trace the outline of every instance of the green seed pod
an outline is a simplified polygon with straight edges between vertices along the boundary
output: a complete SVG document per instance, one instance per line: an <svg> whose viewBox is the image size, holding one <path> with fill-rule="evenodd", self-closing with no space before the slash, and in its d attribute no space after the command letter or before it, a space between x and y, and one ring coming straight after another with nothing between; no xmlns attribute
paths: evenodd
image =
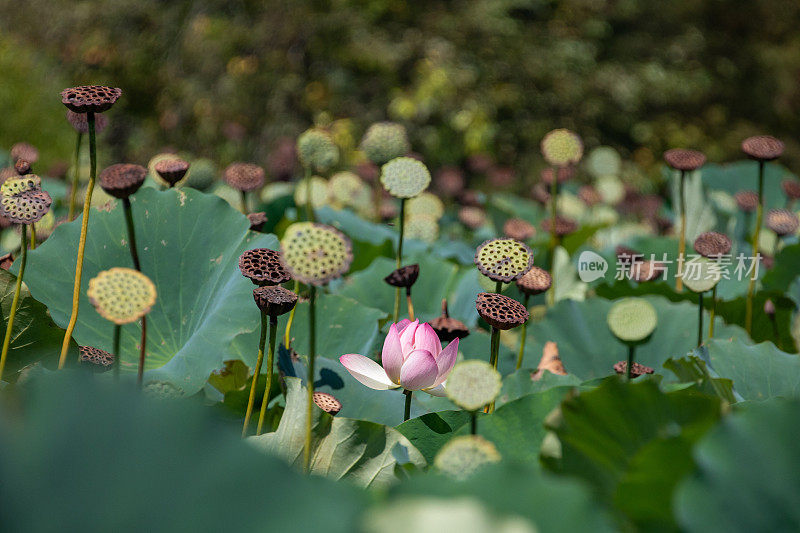
<svg viewBox="0 0 800 533"><path fill-rule="evenodd" d="M297 150L298 156L303 166L310 169L315 172L325 173L339 162L339 151L330 134L323 130L317 128L313 128L306 131L299 136L297 142Z"/></svg>
<svg viewBox="0 0 800 533"><path fill-rule="evenodd" d="M406 211L407 215L412 217L419 216L428 216L438 221L444 214L445 208L443 202L434 194L427 192L423 192L408 201L406 207Z"/></svg>
<svg viewBox="0 0 800 533"><path fill-rule="evenodd" d="M409 152L410 147L405 128L400 124L389 122L380 122L371 125L367 130L362 139L360 147L369 160L378 165L382 165L394 158L402 156Z"/></svg>
<svg viewBox="0 0 800 533"><path fill-rule="evenodd" d="M573 132L567 129L557 129L548 133L543 139L540 146L542 154L548 164L558 167L562 167L575 164L580 161L583 155L583 144L580 137Z"/></svg>
<svg viewBox="0 0 800 533"><path fill-rule="evenodd" d="M312 176L312 177L298 181L294 191L294 201L296 206L305 206L307 202L308 188L310 179L311 197L311 203L312 207L317 208L327 205L329 192L328 183L325 179L319 176Z"/></svg>
<svg viewBox="0 0 800 533"><path fill-rule="evenodd" d="M507 283L517 280L530 270L533 266L533 251L524 243L511 239L491 239L484 242L477 248L474 258L474 262L481 273L492 280Z"/></svg>
<svg viewBox="0 0 800 533"><path fill-rule="evenodd" d="M134 322L149 312L156 299L156 288L150 279L138 271L128 268L116 267L105 271L101 271L95 278L90 280L87 295L91 303L104 318L118 325Z"/></svg>
<svg viewBox="0 0 800 533"><path fill-rule="evenodd" d="M49 210L52 200L48 193L41 189L41 181L39 177L33 174L28 174L23 176L8 178L0 187L0 216L4 217L12 223L21 224L32 224L42 219Z"/></svg>
<svg viewBox="0 0 800 533"><path fill-rule="evenodd" d="M607 316L607 323L612 333L621 341L627 343L636 343L644 340L651 335L657 324L657 314L655 309L646 299L632 297L619 300L611 307Z"/></svg>
<svg viewBox="0 0 800 533"><path fill-rule="evenodd" d="M418 195L427 188L431 180L431 176L429 171L423 163L415 159L408 157L398 157L390 161L382 166L380 179L385 189L392 195L398 198L411 198Z"/></svg>
<svg viewBox="0 0 800 533"><path fill-rule="evenodd" d="M434 465L437 470L457 480L462 481L473 475L487 465L499 462L501 457L494 444L480 436L474 435L466 435L453 438L441 448L434 460Z"/></svg>
<svg viewBox="0 0 800 533"><path fill-rule="evenodd" d="M704 257L698 257L684 263L684 270L682 274L683 284L690 290L696 293L704 293L714 288L721 278L721 269L717 263Z"/></svg>
<svg viewBox="0 0 800 533"><path fill-rule="evenodd" d="M193 160L185 181L185 185L201 191L205 191L211 187L216 179L217 171L214 164L211 160L204 158Z"/></svg>
<svg viewBox="0 0 800 533"><path fill-rule="evenodd" d="M320 286L342 276L349 268L353 258L351 241L337 229L327 225L308 222L301 222L290 225L286 230L281 242L282 260L284 265L293 278L303 283Z"/></svg>
<svg viewBox="0 0 800 533"><path fill-rule="evenodd" d="M480 360L470 360L456 364L448 377L446 384L446 391L448 398L461 408L468 411L475 411L494 401L502 387L502 378L498 371L493 368L491 364Z"/></svg>
<svg viewBox="0 0 800 533"><path fill-rule="evenodd" d="M406 218L405 223L405 237L409 239L416 239L424 242L431 243L435 242L439 236L439 226L437 220L431 216L423 215L417 215Z"/></svg>

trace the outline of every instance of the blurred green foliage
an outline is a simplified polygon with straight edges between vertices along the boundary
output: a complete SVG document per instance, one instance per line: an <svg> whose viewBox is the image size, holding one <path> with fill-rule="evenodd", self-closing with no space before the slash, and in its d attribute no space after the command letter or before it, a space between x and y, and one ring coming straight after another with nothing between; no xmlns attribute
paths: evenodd
<svg viewBox="0 0 800 533"><path fill-rule="evenodd" d="M109 83L125 89L106 136L116 159L144 161L167 144L226 162L236 159L265 161L281 135L295 136L311 123L332 125L338 143L353 148L370 122L388 118L408 125L413 146L433 166L462 163L470 154L486 153L526 174L538 166L538 142L553 127L569 127L580 133L590 146L608 143L631 153L639 165L653 167L665 148L688 145L705 150L712 161L738 157L738 143L747 135L765 132L785 137L790 158L800 160L800 145L789 137L800 106L800 32L800 4L793 0L651 2L646 0L476 0L412 2L396 0L239 0L160 1L156 0L0 0L0 103L5 111L0 146L26 139L42 148L44 161L68 158L72 138L57 96L63 86L82 83Z"/></svg>

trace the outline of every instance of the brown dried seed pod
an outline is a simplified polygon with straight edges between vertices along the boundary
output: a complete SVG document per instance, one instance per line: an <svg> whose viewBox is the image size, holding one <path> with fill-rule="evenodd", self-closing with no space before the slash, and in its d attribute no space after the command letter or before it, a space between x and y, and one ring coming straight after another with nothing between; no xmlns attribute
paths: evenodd
<svg viewBox="0 0 800 533"><path fill-rule="evenodd" d="M109 370L112 366L115 360L115 355L105 351L91 346L79 346L80 361L83 363L89 363L96 366L95 370L104 371Z"/></svg>
<svg viewBox="0 0 800 533"><path fill-rule="evenodd" d="M638 282L647 282L655 280L662 276L664 272L664 267L660 262L648 260L643 261L637 261L632 264L631 269L631 279Z"/></svg>
<svg viewBox="0 0 800 533"><path fill-rule="evenodd" d="M61 93L62 99L62 103L69 109L77 113L101 113L111 108L115 103L122 93L121 89L97 85L92 85L88 86L81 86L64 89Z"/></svg>
<svg viewBox="0 0 800 533"><path fill-rule="evenodd" d="M701 167L706 161L706 156L701 152L693 150L679 149L674 149L664 152L663 157L665 162L674 169L682 171L692 171Z"/></svg>
<svg viewBox="0 0 800 533"><path fill-rule="evenodd" d="M397 217L399 213L398 209L395 202L391 200L384 199L381 202L379 209L379 214L382 220L391 220Z"/></svg>
<svg viewBox="0 0 800 533"><path fill-rule="evenodd" d="M555 232L558 237L563 237L573 233L578 230L578 225L575 221L557 214L555 226ZM542 222L542 230L546 233L550 233L551 219L546 217Z"/></svg>
<svg viewBox="0 0 800 533"><path fill-rule="evenodd" d="M785 147L783 142L774 137L766 135L750 137L744 140L741 145L742 151L750 158L761 161L770 161L779 158L782 154Z"/></svg>
<svg viewBox="0 0 800 533"><path fill-rule="evenodd" d="M39 157L39 153L36 147L28 143L21 142L13 145L10 150L10 156L13 162L22 158L32 164L37 162Z"/></svg>
<svg viewBox="0 0 800 533"><path fill-rule="evenodd" d="M800 224L797 215L791 211L784 209L772 209L767 213L766 220L767 227L781 237L796 233Z"/></svg>
<svg viewBox="0 0 800 533"><path fill-rule="evenodd" d="M247 217L250 223L250 230L259 232L263 230L264 226L268 219L265 212L256 212L252 213L248 213Z"/></svg>
<svg viewBox="0 0 800 533"><path fill-rule="evenodd" d="M477 229L486 223L486 215L483 209L479 207L467 206L460 208L458 216L460 222L469 228L473 230Z"/></svg>
<svg viewBox="0 0 800 533"><path fill-rule="evenodd" d="M461 339L469 335L469 328L462 322L449 316L446 299L442 299L442 315L430 321L429 324L442 342L449 342L457 338Z"/></svg>
<svg viewBox="0 0 800 533"><path fill-rule="evenodd" d="M507 330L521 325L528 320L529 314L526 308L519 302L513 299L503 295L495 293L481 293L477 295L476 308L481 318L492 326L500 330Z"/></svg>
<svg viewBox="0 0 800 533"><path fill-rule="evenodd" d="M265 171L259 166L254 164L239 162L235 162L228 166L224 172L224 179L230 186L237 190L247 192L259 189L265 184Z"/></svg>
<svg viewBox="0 0 800 533"><path fill-rule="evenodd" d="M596 205L602 202L602 198L599 192L593 186L589 185L584 185L580 187L577 195L580 200L584 202L587 206L591 207Z"/></svg>
<svg viewBox="0 0 800 533"><path fill-rule="evenodd" d="M538 203L543 205L548 203L550 200L550 194L544 184L540 182L534 185L531 189L531 197Z"/></svg>
<svg viewBox="0 0 800 533"><path fill-rule="evenodd" d="M479 271L485 276L494 281L508 283L518 279L533 267L534 255L532 250L524 243L511 239L490 239L483 242L475 251L474 262Z"/></svg>
<svg viewBox="0 0 800 533"><path fill-rule="evenodd" d="M654 374L654 369L635 362L634 361L631 372L631 376L635 378L647 374ZM617 374L624 375L627 373L627 361L620 361L613 366L614 370Z"/></svg>
<svg viewBox="0 0 800 533"><path fill-rule="evenodd" d="M316 405L325 412L334 416L340 412L343 406L341 402L332 395L327 393L317 391L313 393L313 400Z"/></svg>
<svg viewBox="0 0 800 533"><path fill-rule="evenodd" d="M732 245L730 238L723 234L718 232L710 231L702 234L697 237L694 243L694 248L697 253L704 257L716 259L730 252Z"/></svg>
<svg viewBox="0 0 800 533"><path fill-rule="evenodd" d="M12 264L13 264L14 258L10 252L1 256L0 257L0 269L9 270Z"/></svg>
<svg viewBox="0 0 800 533"><path fill-rule="evenodd" d="M516 283L521 292L531 296L540 294L550 289L552 282L552 278L548 271L535 266L524 275L516 281Z"/></svg>
<svg viewBox="0 0 800 533"><path fill-rule="evenodd" d="M9 195L5 195L0 198L0 215L7 218L11 223L18 224L32 224L39 221L48 212L52 202L50 195L46 192L38 188L36 188Z"/></svg>
<svg viewBox="0 0 800 533"><path fill-rule="evenodd" d="M291 276L284 266L281 260L281 252L264 248L258 248L245 251L241 255L239 259L239 268L243 275L252 281L255 285L265 286L278 285L291 280Z"/></svg>
<svg viewBox="0 0 800 533"><path fill-rule="evenodd" d="M673 225L673 221L665 216L657 215L653 221L655 229L660 235L664 235L668 233L672 229Z"/></svg>
<svg viewBox="0 0 800 533"><path fill-rule="evenodd" d="M503 233L508 237L520 241L526 241L535 236L536 230L534 226L527 221L519 218L511 218L506 220L503 226Z"/></svg>
<svg viewBox="0 0 800 533"><path fill-rule="evenodd" d="M618 245L615 250L615 253L617 260L620 264L630 264L630 263L643 260L643 255L631 248L622 245Z"/></svg>
<svg viewBox="0 0 800 533"><path fill-rule="evenodd" d="M14 165L15 172L19 175L25 175L30 173L31 169L31 164L26 160L22 159L18 159Z"/></svg>
<svg viewBox="0 0 800 533"><path fill-rule="evenodd" d="M781 184L783 190L788 199L793 200L800 199L800 182L796 180L792 179L784 179Z"/></svg>
<svg viewBox="0 0 800 533"><path fill-rule="evenodd" d="M175 158L163 159L157 162L154 167L159 176L172 187L182 180L188 171L190 164L186 161L177 157Z"/></svg>
<svg viewBox="0 0 800 533"><path fill-rule="evenodd" d="M88 134L89 132L87 113L77 113L71 110L67 110L66 117L68 121L76 131L82 134ZM107 117L101 113L97 113L95 116L95 131L99 134L107 127L108 123Z"/></svg>
<svg viewBox="0 0 800 533"><path fill-rule="evenodd" d="M395 287L401 287L410 288L417 280L419 273L419 264L413 264L411 265L407 265L395 270L383 279L388 284Z"/></svg>
<svg viewBox="0 0 800 533"><path fill-rule="evenodd" d="M575 170L574 166L564 166L558 168L556 176L557 175L558 184L562 184L570 180L575 174ZM554 172L552 167L547 167L541 171L540 176L541 183L545 184L548 188L552 185Z"/></svg>
<svg viewBox="0 0 800 533"><path fill-rule="evenodd" d="M123 199L127 198L138 190L144 182L147 175L147 169L141 165L131 164L114 164L104 169L100 175L100 186L106 193L116 198Z"/></svg>
<svg viewBox="0 0 800 533"><path fill-rule="evenodd" d="M298 301L298 297L295 293L277 285L272 286L259 286L253 290L253 295L255 303L264 314L272 317L276 317L287 313L293 309Z"/></svg>
<svg viewBox="0 0 800 533"><path fill-rule="evenodd" d="M733 195L740 210L748 213L756 210L759 201L757 192L752 191L740 191Z"/></svg>

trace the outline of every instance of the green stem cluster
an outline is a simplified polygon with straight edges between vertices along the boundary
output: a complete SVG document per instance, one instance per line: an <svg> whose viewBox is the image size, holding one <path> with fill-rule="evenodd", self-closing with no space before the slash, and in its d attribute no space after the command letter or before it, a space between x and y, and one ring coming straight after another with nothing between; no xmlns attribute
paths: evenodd
<svg viewBox="0 0 800 533"><path fill-rule="evenodd" d="M411 406L413 391L409 390L404 390L403 392L405 396L404 411L404 416L403 421L408 421L410 418L410 414Z"/></svg>
<svg viewBox="0 0 800 533"><path fill-rule="evenodd" d="M309 344L308 363L307 386L307 402L306 423L303 456L303 461L304 471L308 472L310 467L311 451L313 407L314 403L313 399L314 387L315 365L316 327L316 286L310 286L309 301Z"/></svg>
<svg viewBox="0 0 800 533"><path fill-rule="evenodd" d="M520 370L523 360L524 356L524 352L526 341L527 325L528 321L526 320L522 325L521 337L519 351L517 360L516 365L516 370ZM529 303L530 295L525 294L523 304L527 310Z"/></svg>
<svg viewBox="0 0 800 533"><path fill-rule="evenodd" d="M267 316L261 312L261 324L259 345L257 359L250 388L248 400L242 431L242 438L246 437L249 424L253 410L258 378L259 378L264 357L264 350L266 341L267 325ZM262 402L266 402L266 397Z"/></svg>
<svg viewBox="0 0 800 533"><path fill-rule="evenodd" d="M0 354L0 381L2 381L2 377L7 360L15 317L18 308L22 284L27 258L27 226L23 224L21 230L21 251L20 266L16 281L14 294L6 326L6 330L1 353Z"/></svg>
<svg viewBox="0 0 800 533"><path fill-rule="evenodd" d="M269 316L269 339L267 359L266 363L267 369L265 392L264 393L257 426L256 435L261 435L264 424L265 417L270 397L274 368L274 358L277 330L277 316ZM261 345L259 350L263 352L263 345Z"/></svg>
<svg viewBox="0 0 800 533"><path fill-rule="evenodd" d="M81 145L83 136L81 132L77 132L76 142L73 157L73 172L68 211L68 221L74 221L76 204L77 193L79 186L79 159Z"/></svg>
<svg viewBox="0 0 800 533"><path fill-rule="evenodd" d="M399 269L402 265L402 257L405 221L405 209L406 199L401 199L400 203L399 224L399 236L396 260L396 268ZM399 315L401 294L401 287L396 287L395 300L393 314L393 323L397 323L399 319Z"/></svg>

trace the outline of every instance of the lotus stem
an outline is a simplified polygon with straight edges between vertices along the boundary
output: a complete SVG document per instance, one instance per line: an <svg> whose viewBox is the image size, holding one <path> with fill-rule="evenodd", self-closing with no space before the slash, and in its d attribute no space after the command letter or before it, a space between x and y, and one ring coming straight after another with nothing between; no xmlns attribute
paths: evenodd
<svg viewBox="0 0 800 533"><path fill-rule="evenodd" d="M527 325L528 321L526 320L522 325L522 330L521 335L520 346L516 366L516 370L520 369L523 361L526 339ZM525 294L523 303L526 309L528 308L530 295Z"/></svg>
<svg viewBox="0 0 800 533"><path fill-rule="evenodd" d="M699 295L698 308L698 334L697 345L699 348L702 344L703 336L703 313L704 309L703 302L703 294L702 291Z"/></svg>
<svg viewBox="0 0 800 533"><path fill-rule="evenodd" d="M413 391L409 390L404 390L405 399L404 408L404 417L403 422L410 420L410 414L411 406Z"/></svg>
<svg viewBox="0 0 800 533"><path fill-rule="evenodd" d="M412 322L415 320L414 309L411 296L411 288L410 286L406 288L406 295L408 311L409 318Z"/></svg>
<svg viewBox="0 0 800 533"><path fill-rule="evenodd" d="M758 202L756 212L756 223L753 235L753 259L760 262L759 253L759 240L763 214L763 196L764 174L765 165L763 161L759 161L758 185ZM752 275L749 282L746 303L745 326L746 330L749 336L752 331L753 301L757 276Z"/></svg>
<svg viewBox="0 0 800 533"><path fill-rule="evenodd" d="M77 255L71 314L65 333L62 345L58 368L62 369L65 364L70 340L75 328L78 318L80 293L85 249L88 230L92 194L96 179L96 147L95 116L94 112L87 112L87 119L89 134L90 162L90 175L84 202L82 223Z"/></svg>
<svg viewBox="0 0 800 533"><path fill-rule="evenodd" d="M267 373L265 390L262 401L257 428L256 435L261 434L269 401L272 381L273 379L274 357L277 329L277 315L269 317L269 342L266 366ZM263 354L263 340L260 350Z"/></svg>
<svg viewBox="0 0 800 533"><path fill-rule="evenodd" d="M241 208L243 214L246 215L248 214L247 195L248 194L244 191L240 191L241 195L240 194Z"/></svg>
<svg viewBox="0 0 800 533"><path fill-rule="evenodd" d="M558 168L553 167L551 189L551 216L549 249L548 266L548 270L551 275L551 287L547 297L547 303L552 306L555 302L555 291L556 277L554 269L554 257L556 248L558 244L558 238L556 232L557 208L558 180Z"/></svg>
<svg viewBox="0 0 800 533"><path fill-rule="evenodd" d="M141 272L141 268L139 259L134 225L131 204L129 198L124 198L123 201L124 211L130 247L130 252L134 267L137 271Z"/></svg>
<svg viewBox="0 0 800 533"><path fill-rule="evenodd" d="M314 385L314 377L316 333L315 323L316 313L315 305L316 293L316 287L312 285L310 288L309 299L309 343L308 366L307 391L307 411L303 460L304 458L304 471L308 472L310 468L312 429L312 417Z"/></svg>
<svg viewBox="0 0 800 533"><path fill-rule="evenodd" d="M626 371L626 375L627 381L631 381L632 377L632 368L634 363L635 351L635 345L629 343L628 348L628 354Z"/></svg>
<svg viewBox="0 0 800 533"><path fill-rule="evenodd" d="M16 281L14 294L8 319L2 350L0 354L0 381L1 381L6 363L11 339L15 316L18 308L27 255L27 232L26 225L23 224L21 230L21 253L20 266Z"/></svg>
<svg viewBox="0 0 800 533"><path fill-rule="evenodd" d="M73 157L73 169L72 184L70 194L68 214L68 221L74 220L75 214L77 192L79 185L79 159L80 149L83 137L82 133L77 132L76 142Z"/></svg>
<svg viewBox="0 0 800 533"><path fill-rule="evenodd" d="M678 269L676 279L676 291L680 293L683 289L683 284L682 277L685 249L686 216L685 193L685 180L686 172L682 170L680 174L679 194L680 198L680 236L679 240Z"/></svg>
<svg viewBox="0 0 800 533"><path fill-rule="evenodd" d="M714 323L716 311L717 299L717 289L716 284L712 290L712 300L710 312L709 331L709 339L713 338L714 332Z"/></svg>
<svg viewBox="0 0 800 533"><path fill-rule="evenodd" d="M248 401L242 431L242 438L246 437L249 424L253 409L258 379L260 375L262 365L264 356L264 348L266 340L267 318L265 314L261 312L261 323L260 336L257 360L254 369L254 373L250 388Z"/></svg>
<svg viewBox="0 0 800 533"><path fill-rule="evenodd" d="M495 291L498 295L499 294L502 292L502 281L497 281L495 287Z"/></svg>
<svg viewBox="0 0 800 533"><path fill-rule="evenodd" d="M147 325L147 317L142 315L141 322L140 351L138 367L137 384L141 389L143 381L143 375L145 363L146 353Z"/></svg>
<svg viewBox="0 0 800 533"><path fill-rule="evenodd" d="M396 268L399 269L402 265L402 255L404 234L405 212L405 207L406 199L400 199L399 228L399 236L396 261ZM393 323L397 323L399 319L400 299L400 295L401 291L399 286L396 289L393 319Z"/></svg>
<svg viewBox="0 0 800 533"><path fill-rule="evenodd" d="M471 430L471 434L473 435L477 435L477 412L475 411L471 411L470 416L471 414L471 425L470 423Z"/></svg>
<svg viewBox="0 0 800 533"><path fill-rule="evenodd" d="M121 330L121 326L115 323L113 333L113 340L112 347L114 358L114 379L118 381L119 379L121 363L120 344Z"/></svg>
<svg viewBox="0 0 800 533"><path fill-rule="evenodd" d="M490 351L490 363L496 371L498 364L500 337L500 330L493 326L491 328ZM485 407L484 412L487 413L494 411L494 404L493 402Z"/></svg>
<svg viewBox="0 0 800 533"><path fill-rule="evenodd" d="M309 168L306 168L305 173L306 197L306 205L305 203L306 217L307 221L314 222L314 215L311 196L312 192L311 179L311 172Z"/></svg>
<svg viewBox="0 0 800 533"><path fill-rule="evenodd" d="M291 341L291 330L294 317L295 316L296 306L291 310L286 324L284 338L284 345L288 351L289 350ZM293 292L298 293L299 289L299 282L295 279L293 286Z"/></svg>
<svg viewBox="0 0 800 533"><path fill-rule="evenodd" d="M35 250L36 246L36 235L35 226L32 222L30 225L31 232L30 247L31 250Z"/></svg>

